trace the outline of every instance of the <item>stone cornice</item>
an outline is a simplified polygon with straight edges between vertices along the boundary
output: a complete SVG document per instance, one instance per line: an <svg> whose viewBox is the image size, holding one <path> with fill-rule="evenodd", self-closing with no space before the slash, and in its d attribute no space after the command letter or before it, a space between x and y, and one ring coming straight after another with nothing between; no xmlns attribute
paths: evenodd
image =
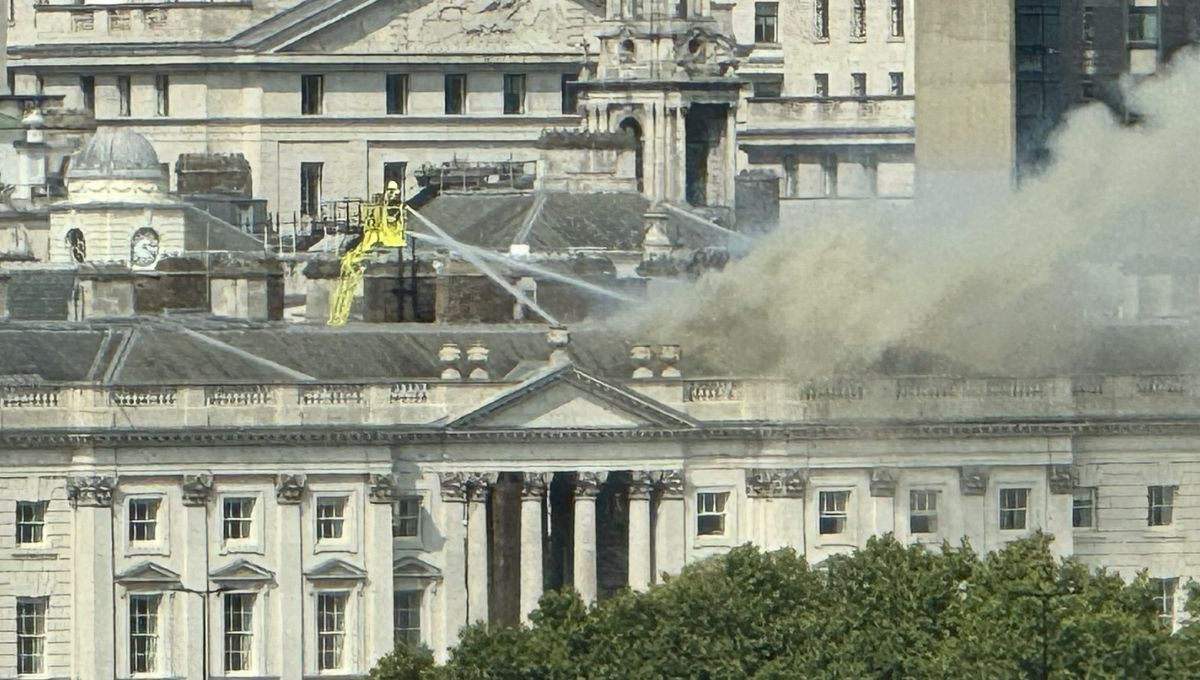
<svg viewBox="0 0 1200 680"><path fill-rule="evenodd" d="M693 428L649 428L509 429L450 431L423 426L408 428L362 426L352 429L318 424L255 429L105 430L95 432L51 430L0 431L0 448L20 449L136 446L140 447L260 445L389 445L449 443L490 443L543 441L695 441L738 440L747 441L917 439L1098 436L1144 436L1200 435L1200 418L1182 417L1175 419L1125 419L979 421L929 423L905 422L739 424L735 423L703 424Z"/></svg>

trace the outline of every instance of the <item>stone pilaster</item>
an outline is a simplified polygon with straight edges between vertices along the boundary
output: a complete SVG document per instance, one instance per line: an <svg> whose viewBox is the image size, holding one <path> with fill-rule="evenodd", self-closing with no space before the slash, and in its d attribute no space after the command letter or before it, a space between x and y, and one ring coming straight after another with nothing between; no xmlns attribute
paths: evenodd
<svg viewBox="0 0 1200 680"><path fill-rule="evenodd" d="M662 573L677 574L682 569L686 560L686 544L688 532L684 502L684 478L681 470L666 470L652 473L657 501L657 510L653 529L655 538L655 552L652 579L655 583L660 582Z"/></svg>
<svg viewBox="0 0 1200 680"><path fill-rule="evenodd" d="M457 640L459 630L469 623L465 595L468 591L467 570L467 527L468 518L466 497L469 492L465 474L460 473L440 473L439 478L441 498L439 524L444 537L444 554L443 576L447 593L442 599L445 630L443 649L435 650L442 656Z"/></svg>
<svg viewBox="0 0 1200 680"><path fill-rule="evenodd" d="M752 523L750 533L756 543L768 551L789 545L801 553L804 549L804 499L807 480L807 470L792 468L753 468L746 472L746 490L748 501L748 514Z"/></svg>
<svg viewBox="0 0 1200 680"><path fill-rule="evenodd" d="M988 513L987 493L989 472L986 467L962 467L960 471L960 509L963 521L962 534L971 541L973 545L987 546L987 530L989 523L994 523L998 520Z"/></svg>
<svg viewBox="0 0 1200 680"><path fill-rule="evenodd" d="M183 551L183 567L181 578L183 586L194 591L205 591L209 590L208 571L208 506L213 497L214 481L210 474L194 475L184 475L180 485L183 513L181 529L184 537L182 544L177 548ZM214 641L219 640L219 627L206 628L204 620L206 604L219 606L219 595L201 596L187 594L176 600L183 613L179 638L184 644L186 651L183 661L187 677L202 677L204 668L203 656L205 651L202 639L206 634L208 641L209 668L214 668L212 661L220 656L213 653Z"/></svg>
<svg viewBox="0 0 1200 680"><path fill-rule="evenodd" d="M277 537L279 555L301 555L305 549L302 504L307 487L306 475L292 474L280 474L276 481L276 509L277 525L274 532ZM278 597L271 598L278 603L280 620L287 626L298 626L297 622L304 622L305 591L303 569L281 570L277 576L279 587ZM279 673L281 677L302 677L304 673L305 636L298 634L282 635Z"/></svg>
<svg viewBox="0 0 1200 680"><path fill-rule="evenodd" d="M574 526L573 559L574 564L573 585L585 603L590 604L595 601L597 593L596 536L596 500L600 486L607 477L607 472L578 472L574 484Z"/></svg>
<svg viewBox="0 0 1200 680"><path fill-rule="evenodd" d="M869 485L873 515L873 534L882 535L896 531L896 494L899 478L899 470L892 468L873 468L871 472Z"/></svg>
<svg viewBox="0 0 1200 680"><path fill-rule="evenodd" d="M74 600L77 628L73 636L77 674L80 680L112 680L114 676L114 649L110 633L115 621L114 614L112 557L113 553L113 522L111 506L115 480L110 476L70 477L67 482L68 498L74 510Z"/></svg>
<svg viewBox="0 0 1200 680"><path fill-rule="evenodd" d="M653 479L648 472L633 471L628 491L629 505L628 543L628 584L631 589L644 590L650 585L652 577L651 532L651 496L653 489Z"/></svg>
<svg viewBox="0 0 1200 680"><path fill-rule="evenodd" d="M520 614L522 622L527 622L529 613L536 608L544 589L543 554L543 535L545 499L550 475L543 473L532 473L526 472L523 476L521 511L520 582Z"/></svg>

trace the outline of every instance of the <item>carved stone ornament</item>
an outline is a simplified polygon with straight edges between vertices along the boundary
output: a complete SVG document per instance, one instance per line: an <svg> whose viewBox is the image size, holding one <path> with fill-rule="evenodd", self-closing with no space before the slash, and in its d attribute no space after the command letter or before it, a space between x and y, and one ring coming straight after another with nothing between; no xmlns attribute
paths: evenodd
<svg viewBox="0 0 1200 680"><path fill-rule="evenodd" d="M984 467L964 467L960 469L960 490L962 495L973 496L982 495L986 493L988 482L988 469Z"/></svg>
<svg viewBox="0 0 1200 680"><path fill-rule="evenodd" d="M390 504L395 502L399 497L396 478L394 474L372 474L369 479L370 483L369 498L369 502L381 504Z"/></svg>
<svg viewBox="0 0 1200 680"><path fill-rule="evenodd" d="M1048 481L1051 493L1056 494L1067 494L1072 493L1075 484L1070 465L1050 465L1048 472Z"/></svg>
<svg viewBox="0 0 1200 680"><path fill-rule="evenodd" d="M528 499L539 499L546 496L548 485L552 475L547 473L540 473L524 472L523 476L522 497Z"/></svg>
<svg viewBox="0 0 1200 680"><path fill-rule="evenodd" d="M497 481L498 474L494 473L464 472L441 472L439 476L442 496L443 500L462 502L469 500L479 501L485 499L485 493L489 487Z"/></svg>
<svg viewBox="0 0 1200 680"><path fill-rule="evenodd" d="M575 495L577 497L596 497L599 493L600 487L607 478L607 472L586 471L582 471L577 473L576 477L573 483Z"/></svg>
<svg viewBox="0 0 1200 680"><path fill-rule="evenodd" d="M115 481L112 477L100 476L81 476L67 478L67 494L69 503L73 507L111 507L112 501L112 495L115 485Z"/></svg>
<svg viewBox="0 0 1200 680"><path fill-rule="evenodd" d="M803 498L807 479L807 471L800 469L785 469L755 468L747 471L746 476L747 496L754 498Z"/></svg>
<svg viewBox="0 0 1200 680"><path fill-rule="evenodd" d="M307 481L305 475L298 475L284 474L278 476L276 494L277 492L277 502L281 504L298 504L302 501Z"/></svg>
<svg viewBox="0 0 1200 680"><path fill-rule="evenodd" d="M641 500L649 500L652 492L654 490L656 481L655 477L652 473L645 471L632 471L631 478L628 488L628 494L630 499Z"/></svg>
<svg viewBox="0 0 1200 680"><path fill-rule="evenodd" d="M661 491L663 498L674 499L683 499L684 482L682 470L674 469L660 471L653 473L656 488Z"/></svg>
<svg viewBox="0 0 1200 680"><path fill-rule="evenodd" d="M899 476L899 471L893 468L875 468L871 470L870 489L870 493L872 497L894 497L896 493L896 489Z"/></svg>
<svg viewBox="0 0 1200 680"><path fill-rule="evenodd" d="M211 497L213 489L213 477L207 473L197 475L184 475L181 485L183 506L192 507L201 507L206 505Z"/></svg>

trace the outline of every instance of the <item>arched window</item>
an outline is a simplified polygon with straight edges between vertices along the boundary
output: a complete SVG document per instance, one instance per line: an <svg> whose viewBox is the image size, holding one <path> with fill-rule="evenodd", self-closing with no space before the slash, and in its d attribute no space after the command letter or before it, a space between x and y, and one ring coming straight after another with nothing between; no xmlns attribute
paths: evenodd
<svg viewBox="0 0 1200 680"><path fill-rule="evenodd" d="M621 63L632 63L636 57L636 47L634 41L631 39L625 39L620 45L620 53L619 55Z"/></svg>
<svg viewBox="0 0 1200 680"><path fill-rule="evenodd" d="M69 255L74 262L79 263L85 262L86 258L86 240L81 230L77 229L72 229L67 232L65 239L65 244Z"/></svg>
<svg viewBox="0 0 1200 680"><path fill-rule="evenodd" d="M637 188L639 192L644 192L644 152L643 133L640 124L633 118L626 118L618 126L621 131L631 135L635 142L635 173Z"/></svg>

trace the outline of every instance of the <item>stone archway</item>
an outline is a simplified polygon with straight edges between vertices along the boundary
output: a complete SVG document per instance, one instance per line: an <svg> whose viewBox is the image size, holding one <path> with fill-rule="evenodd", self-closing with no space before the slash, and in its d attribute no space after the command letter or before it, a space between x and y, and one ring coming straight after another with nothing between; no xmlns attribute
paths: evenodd
<svg viewBox="0 0 1200 680"><path fill-rule="evenodd" d="M644 167L645 163L644 154L644 137L642 128L635 118L630 117L624 119L618 126L621 131L633 135L635 142L635 174L637 190L644 193Z"/></svg>

